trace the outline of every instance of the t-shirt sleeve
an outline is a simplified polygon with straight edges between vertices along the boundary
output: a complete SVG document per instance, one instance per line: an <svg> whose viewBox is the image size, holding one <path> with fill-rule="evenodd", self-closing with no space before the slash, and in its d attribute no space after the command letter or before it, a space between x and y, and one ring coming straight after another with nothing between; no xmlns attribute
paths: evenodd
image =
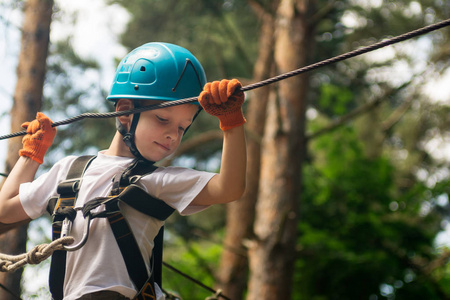
<svg viewBox="0 0 450 300"><path fill-rule="evenodd" d="M48 172L43 174L33 181L21 184L19 190L19 198L24 209L27 214L31 219L35 219L43 215L46 211L48 200L52 197L57 195L57 185L65 178L71 163L77 156L69 156L56 163Z"/></svg>
<svg viewBox="0 0 450 300"><path fill-rule="evenodd" d="M169 167L165 168L159 168L149 175L144 177L142 183L150 194L164 201L169 205L176 209L181 215L187 215L199 212L207 208L209 206L196 206L190 205L195 198L203 189L212 177L216 175L215 173L200 171L186 168L176 167Z"/></svg>

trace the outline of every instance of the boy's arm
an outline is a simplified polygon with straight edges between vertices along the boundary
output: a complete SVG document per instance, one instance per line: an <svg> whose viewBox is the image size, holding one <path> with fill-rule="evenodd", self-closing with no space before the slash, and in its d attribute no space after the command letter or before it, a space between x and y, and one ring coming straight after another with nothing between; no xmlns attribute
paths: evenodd
<svg viewBox="0 0 450 300"><path fill-rule="evenodd" d="M19 152L20 157L16 164L5 181L0 191L0 223L7 224L11 224L29 219L19 199L19 190L20 184L32 181L40 164L42 164L45 153L52 143L56 133L56 128L51 127L52 121L42 113L38 113L36 119L31 122L25 122L22 126L28 130L22 141L23 147ZM5 226L0 226L2 232Z"/></svg>
<svg viewBox="0 0 450 300"><path fill-rule="evenodd" d="M224 80L217 82L207 83L199 98L200 103L206 112L219 118L220 122L220 127L223 131L224 135L221 165L220 172L210 180L203 190L199 193L192 203L194 205L208 205L231 202L240 198L244 192L245 188L246 166L246 146L244 128L245 119L242 112L242 104L245 98L243 91L234 92L241 87L240 82L235 79L231 80Z"/></svg>
<svg viewBox="0 0 450 300"><path fill-rule="evenodd" d="M21 156L5 181L0 192L0 222L6 224L13 223L29 219L22 206L18 195L19 193L19 186L23 183L32 181L40 164L30 158Z"/></svg>

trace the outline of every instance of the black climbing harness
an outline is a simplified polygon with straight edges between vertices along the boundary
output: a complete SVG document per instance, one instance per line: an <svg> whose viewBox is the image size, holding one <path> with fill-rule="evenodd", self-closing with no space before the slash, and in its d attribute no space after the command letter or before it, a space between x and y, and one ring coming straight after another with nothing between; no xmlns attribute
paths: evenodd
<svg viewBox="0 0 450 300"><path fill-rule="evenodd" d="M143 258L138 245L130 228L120 209L120 202L125 203L138 211L161 221L166 220L175 210L162 201L150 195L136 184L142 177L151 173L156 169L152 162L136 159L122 174L118 174L113 180L113 186L109 196L95 198L85 203L81 210L85 220L83 238L75 245L64 246L64 250L55 251L52 257L50 273L50 290L54 300L63 299L63 288L65 273L66 252L80 249L88 241L90 221L95 218L107 218L124 260L129 276L139 292L135 299L141 300L156 299L154 285L155 281L161 288L162 278L162 249L164 226L160 230L154 241L153 253L150 259L151 273L149 277L145 262L146 258ZM72 164L65 180L58 185L59 198L51 198L47 209L53 215L53 240L70 233L70 225L76 216L76 212L74 208L84 172L96 156L80 156ZM105 211L95 213L91 211L103 204Z"/></svg>

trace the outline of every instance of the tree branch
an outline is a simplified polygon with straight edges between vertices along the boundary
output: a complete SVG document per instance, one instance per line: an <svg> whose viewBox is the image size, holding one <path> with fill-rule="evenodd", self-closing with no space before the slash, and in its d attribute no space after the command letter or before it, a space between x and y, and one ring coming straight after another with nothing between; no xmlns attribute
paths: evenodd
<svg viewBox="0 0 450 300"><path fill-rule="evenodd" d="M401 86L395 89L391 89L387 91L384 95L361 106L355 109L349 113L336 120L332 122L327 126L313 133L306 136L306 140L312 139L324 134L328 133L336 129L347 122L363 114L368 112L375 107L381 103L381 101L392 96L393 95L406 88L407 86L411 85L412 81L410 81L405 83ZM395 112L383 123L386 127L390 124L386 123L389 119L392 122L398 121L403 114L398 116ZM407 110L408 106L404 103L400 106L406 106L401 109L397 108L399 115L403 109ZM406 102L410 102L409 98ZM392 126L396 124L393 122ZM398 117L398 120L394 119ZM385 127L381 127L384 129Z"/></svg>
<svg viewBox="0 0 450 300"><path fill-rule="evenodd" d="M322 20L327 17L327 16L334 8L334 6L337 1L335 0L331 0L324 6L320 9L312 16L308 22L311 26L315 25Z"/></svg>
<svg viewBox="0 0 450 300"><path fill-rule="evenodd" d="M410 97L403 102L383 123L382 121L381 127L383 132L387 132L389 130L400 121L400 120L405 114L411 106L412 101L412 97Z"/></svg>
<svg viewBox="0 0 450 300"><path fill-rule="evenodd" d="M332 122L327 126L313 133L306 136L306 140L309 140L330 132L336 129L342 125L355 118L363 114L368 112L380 104L382 98L380 97L359 107L358 107L346 115L345 115L338 119Z"/></svg>

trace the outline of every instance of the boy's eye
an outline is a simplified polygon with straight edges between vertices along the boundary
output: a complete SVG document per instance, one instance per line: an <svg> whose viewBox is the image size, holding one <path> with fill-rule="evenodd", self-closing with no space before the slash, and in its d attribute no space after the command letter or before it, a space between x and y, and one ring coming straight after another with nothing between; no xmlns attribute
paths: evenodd
<svg viewBox="0 0 450 300"><path fill-rule="evenodd" d="M156 114L157 119L162 122L166 122L169 120L167 119L166 119L157 115Z"/></svg>
<svg viewBox="0 0 450 300"><path fill-rule="evenodd" d="M185 128L181 127L179 127L179 130L182 132L186 131L185 130Z"/></svg>

